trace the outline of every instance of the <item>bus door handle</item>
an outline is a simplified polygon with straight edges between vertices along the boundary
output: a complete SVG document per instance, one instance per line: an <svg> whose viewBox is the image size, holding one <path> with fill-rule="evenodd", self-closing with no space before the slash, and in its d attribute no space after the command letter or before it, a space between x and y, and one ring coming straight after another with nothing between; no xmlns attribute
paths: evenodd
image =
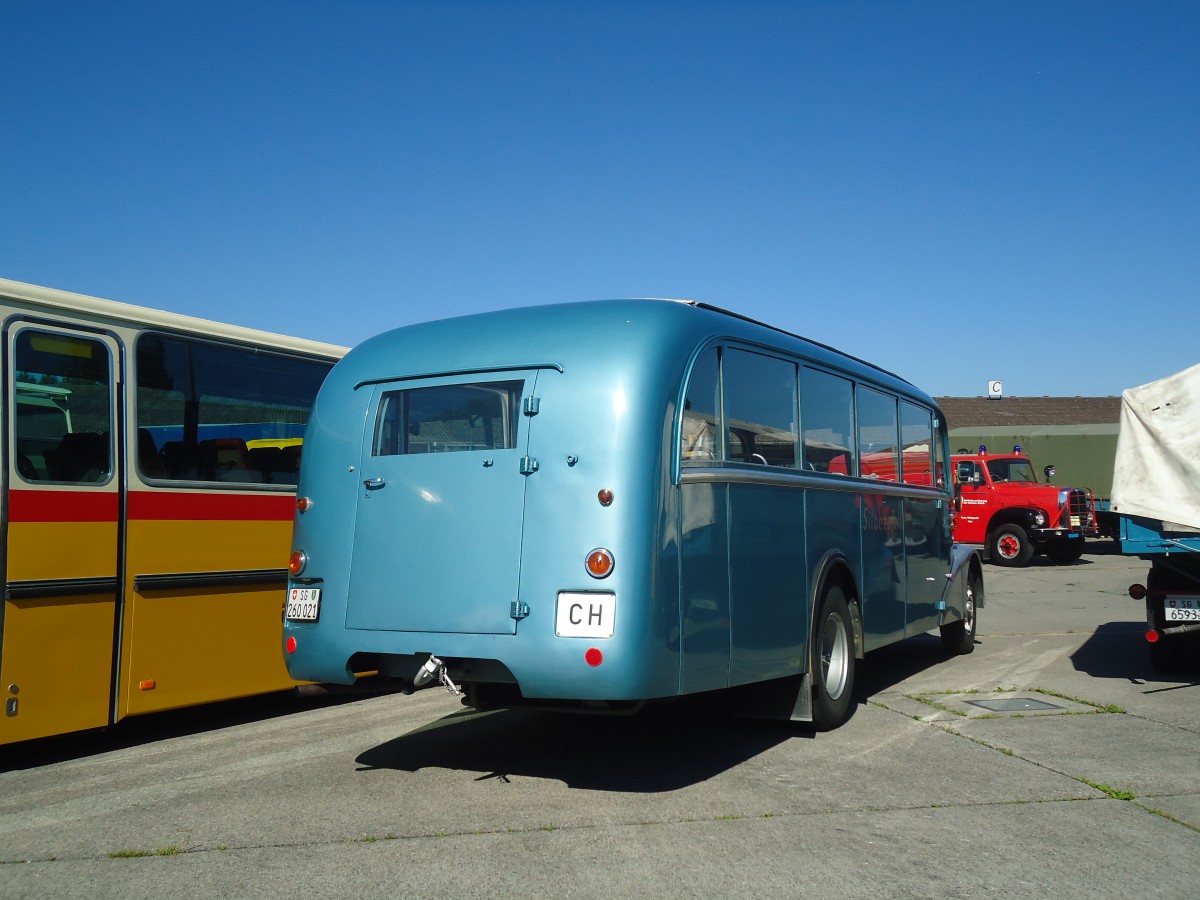
<svg viewBox="0 0 1200 900"><path fill-rule="evenodd" d="M384 478L380 477L374 477L376 478L367 479L363 481L364 486L369 490L376 490L385 486L386 482Z"/></svg>

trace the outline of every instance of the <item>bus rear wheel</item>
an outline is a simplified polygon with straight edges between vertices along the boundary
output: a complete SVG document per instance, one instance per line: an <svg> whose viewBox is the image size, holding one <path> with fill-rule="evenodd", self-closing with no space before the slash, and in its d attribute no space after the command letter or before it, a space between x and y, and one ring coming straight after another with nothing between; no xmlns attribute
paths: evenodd
<svg viewBox="0 0 1200 900"><path fill-rule="evenodd" d="M1013 524L1000 525L989 537L988 544L989 557L994 564L1007 567L1022 567L1028 564L1033 555L1033 546L1027 533L1021 526Z"/></svg>
<svg viewBox="0 0 1200 900"><path fill-rule="evenodd" d="M832 730L845 722L849 715L855 672L855 661L852 625L848 604L841 586L832 583L824 592L812 639L813 726L820 731Z"/></svg>
<svg viewBox="0 0 1200 900"><path fill-rule="evenodd" d="M977 602L981 589L981 584L978 575L971 575L967 582L962 619L940 626L940 636L944 647L950 654L963 655L973 652L974 648L977 619Z"/></svg>

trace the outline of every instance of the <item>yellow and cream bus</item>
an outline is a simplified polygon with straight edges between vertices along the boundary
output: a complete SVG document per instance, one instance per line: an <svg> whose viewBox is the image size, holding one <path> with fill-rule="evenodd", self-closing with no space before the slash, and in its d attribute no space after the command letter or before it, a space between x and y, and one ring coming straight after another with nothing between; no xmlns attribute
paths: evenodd
<svg viewBox="0 0 1200 900"><path fill-rule="evenodd" d="M317 390L344 348L1 279L0 314L3 330L0 559L3 602L0 618L0 744L102 727L128 716L289 688L293 684L279 653L282 607L299 460L310 409Z"/></svg>

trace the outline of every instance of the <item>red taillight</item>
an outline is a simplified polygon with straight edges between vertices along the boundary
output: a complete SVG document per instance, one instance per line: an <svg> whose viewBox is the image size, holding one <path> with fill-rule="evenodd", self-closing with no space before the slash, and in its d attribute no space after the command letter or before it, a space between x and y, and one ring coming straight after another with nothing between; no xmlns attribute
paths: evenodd
<svg viewBox="0 0 1200 900"><path fill-rule="evenodd" d="M292 654L296 651L297 643L295 636L288 636L285 646L287 654Z"/></svg>
<svg viewBox="0 0 1200 900"><path fill-rule="evenodd" d="M593 647L588 649L585 653L585 660L588 665L592 667L597 667L603 663L603 653L597 648Z"/></svg>
<svg viewBox="0 0 1200 900"><path fill-rule="evenodd" d="M601 505L607 507L612 504L614 497L613 492L609 489L605 488L598 491L597 498Z"/></svg>
<svg viewBox="0 0 1200 900"><path fill-rule="evenodd" d="M313 501L308 497L303 497L297 496L295 503L295 507L298 512L304 513L313 507Z"/></svg>
<svg viewBox="0 0 1200 900"><path fill-rule="evenodd" d="M1159 633L1155 630L1148 630L1145 635L1147 641L1152 644L1158 642L1160 637Z"/></svg>
<svg viewBox="0 0 1200 900"><path fill-rule="evenodd" d="M304 570L308 561L306 551L299 549L292 552L289 561L289 571L292 576L299 576Z"/></svg>
<svg viewBox="0 0 1200 900"><path fill-rule="evenodd" d="M611 552L602 548L598 548L587 554L585 565L589 575L597 579L605 578L612 572L615 563Z"/></svg>

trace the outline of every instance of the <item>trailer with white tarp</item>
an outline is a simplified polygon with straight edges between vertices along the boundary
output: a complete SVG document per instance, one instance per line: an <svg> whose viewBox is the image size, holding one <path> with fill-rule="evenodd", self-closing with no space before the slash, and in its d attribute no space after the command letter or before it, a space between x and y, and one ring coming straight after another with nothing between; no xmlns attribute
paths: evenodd
<svg viewBox="0 0 1200 900"><path fill-rule="evenodd" d="M1120 517L1121 552L1150 561L1146 584L1129 586L1130 596L1146 601L1147 637L1154 669L1169 672L1192 668L1200 658L1200 504L1200 364L1166 378L1123 391L1113 481L1112 508Z"/></svg>

